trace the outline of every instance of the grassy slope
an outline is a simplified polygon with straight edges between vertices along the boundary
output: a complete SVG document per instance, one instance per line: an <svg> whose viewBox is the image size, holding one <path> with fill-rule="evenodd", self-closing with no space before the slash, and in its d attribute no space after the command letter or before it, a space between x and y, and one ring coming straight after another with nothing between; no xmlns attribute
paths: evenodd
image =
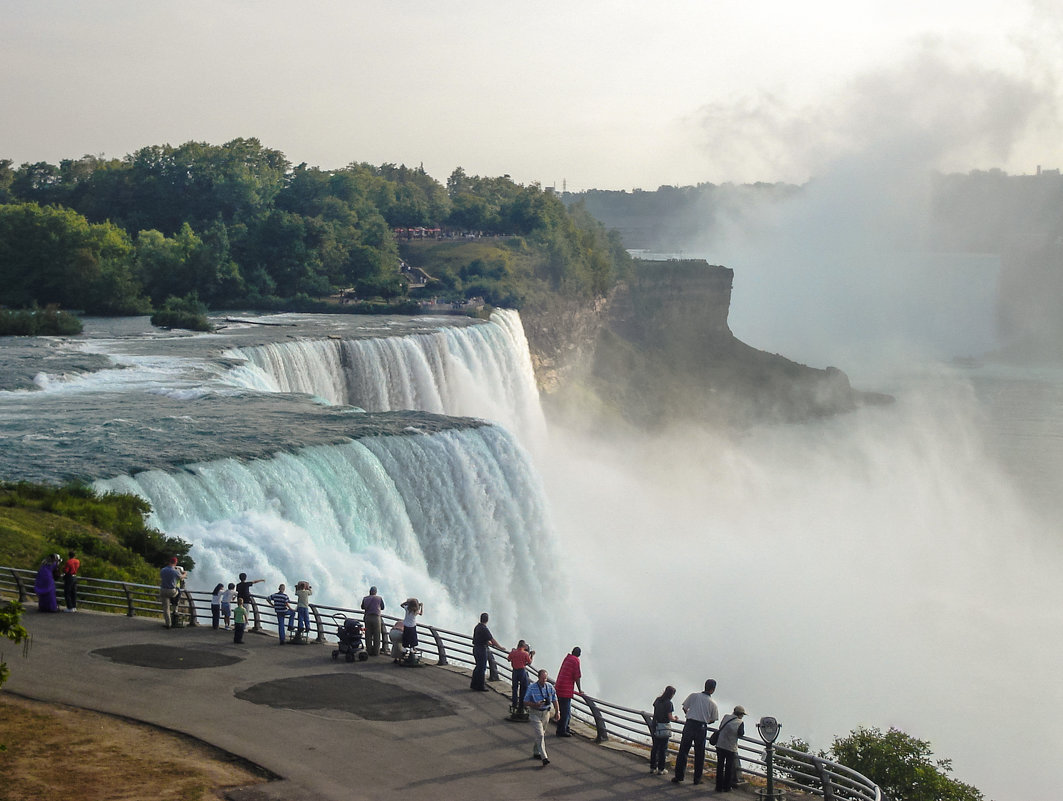
<svg viewBox="0 0 1063 801"><path fill-rule="evenodd" d="M152 584L156 583L158 570L138 555L125 548L112 533L89 523L80 522L62 514L37 508L32 505L10 505L0 502L0 565L36 570L49 553L58 553L65 558L72 547L82 563L81 574L98 578ZM0 501L9 501L0 491Z"/></svg>

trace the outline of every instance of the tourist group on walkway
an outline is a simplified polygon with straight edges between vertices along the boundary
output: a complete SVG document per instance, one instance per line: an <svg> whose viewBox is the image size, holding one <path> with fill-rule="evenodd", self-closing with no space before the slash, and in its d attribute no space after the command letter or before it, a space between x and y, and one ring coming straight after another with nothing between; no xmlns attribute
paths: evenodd
<svg viewBox="0 0 1063 801"><path fill-rule="evenodd" d="M539 669L535 683L528 684L528 671L535 653L522 638L507 656L512 669L511 715L517 718L527 715L533 727L532 758L540 760L543 766L550 764L547 746L547 732L551 721L555 724L555 737L572 737L570 727L572 702L576 695L583 696L580 658L583 652L578 646L565 656L552 684L547 670ZM708 728L719 719L719 711L712 697L718 683L713 679L707 679L702 691L690 694L682 704L685 717L672 783L684 782L690 752L693 751L693 785L702 784L705 765L706 743L715 746L717 758L716 787L717 792L730 792L738 783L738 740L744 733L744 708L739 705L721 720L718 730L709 738ZM672 724L678 722L672 701L677 690L668 685L653 703L651 735L650 771L651 775L663 775L667 769L668 747L671 740ZM488 645L501 649L487 625L489 618L486 612L481 614L472 636L474 664L470 688L475 691L486 691L485 676L488 666Z"/></svg>
<svg viewBox="0 0 1063 801"><path fill-rule="evenodd" d="M511 714L516 719L528 718L533 727L533 758L550 765L546 742L549 723L555 724L555 737L570 737L571 707L575 695L582 695L581 648L576 647L564 658L552 683L546 669L537 670L535 682L528 683L535 651L523 639L506 655L511 667ZM685 718L671 782L683 783L690 754L693 750L692 784L703 782L706 744L714 745L717 754L716 791L731 791L738 783L738 741L744 734L745 709L740 705L723 717L716 732L709 739L708 728L720 718L713 696L717 681L708 678L701 692L692 693L681 703ZM233 630L234 643L242 643L252 602L251 589L265 579L250 579L242 572L237 582L216 584L211 593L212 628ZM57 580L63 580L65 611L77 612L77 585L80 562L72 550L65 561L56 553L43 560L33 585L41 612L58 612ZM304 580L295 583L295 607L283 583L266 598L277 616L278 644L284 645L291 634L298 641L310 632L311 583ZM674 712L675 688L669 685L652 704L650 774L665 774L673 723L680 721ZM160 571L159 598L165 628L180 626L178 615L180 593L188 577L174 556ZM400 604L405 614L390 630L391 655L397 660L418 647L417 619L423 612L423 603L412 597ZM488 628L489 615L484 611L472 634L473 670L469 689L485 692L490 647L504 650ZM383 617L385 602L374 585L361 602L367 654L376 656L384 650Z"/></svg>

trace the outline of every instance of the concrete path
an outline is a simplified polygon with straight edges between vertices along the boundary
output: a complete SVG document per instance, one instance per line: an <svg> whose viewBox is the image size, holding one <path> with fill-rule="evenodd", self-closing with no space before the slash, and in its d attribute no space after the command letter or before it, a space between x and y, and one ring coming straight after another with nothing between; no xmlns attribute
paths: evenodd
<svg viewBox="0 0 1063 801"><path fill-rule="evenodd" d="M360 662L332 661L330 645L278 645L274 638L248 633L243 645L234 645L230 632L203 627L166 630L158 621L104 613L42 614L28 609L23 620L34 639L26 659L16 647L5 649L11 675L4 692L120 715L190 735L249 761L280 777L275 781L228 793L230 801L350 801L354 799L563 799L568 800L697 798L713 792L711 775L702 786L675 785L665 776L650 776L646 759L578 736L566 740L548 736L549 767L532 758L532 726L508 721L508 686L486 694L468 690L468 674L441 667L399 668L383 656ZM723 796L736 801L755 798L752 792L736 791Z"/></svg>

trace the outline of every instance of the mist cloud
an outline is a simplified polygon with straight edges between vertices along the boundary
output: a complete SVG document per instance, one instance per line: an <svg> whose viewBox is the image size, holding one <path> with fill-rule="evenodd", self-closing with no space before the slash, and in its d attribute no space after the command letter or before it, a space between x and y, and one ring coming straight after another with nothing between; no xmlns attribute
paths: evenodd
<svg viewBox="0 0 1063 801"><path fill-rule="evenodd" d="M1030 46L1026 65L1018 75L980 66L977 55L938 39L922 39L894 66L861 74L813 105L795 106L768 92L707 105L700 111L699 120L707 150L726 172L731 165L747 165L745 172L759 171L762 180L781 175L799 181L824 175L854 162L863 164L866 171L887 176L897 171L964 170L980 165L1005 163L1019 140L1059 120L1051 58Z"/></svg>

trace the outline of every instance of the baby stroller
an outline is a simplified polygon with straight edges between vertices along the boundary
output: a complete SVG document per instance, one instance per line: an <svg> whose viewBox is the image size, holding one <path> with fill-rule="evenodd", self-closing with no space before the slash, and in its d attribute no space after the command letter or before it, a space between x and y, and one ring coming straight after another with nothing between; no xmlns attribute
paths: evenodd
<svg viewBox="0 0 1063 801"><path fill-rule="evenodd" d="M418 667L422 666L422 659L421 652L415 648L405 647L402 651L401 655L394 660L395 664L405 667Z"/></svg>
<svg viewBox="0 0 1063 801"><path fill-rule="evenodd" d="M337 628L337 634L339 641L336 648L332 653L332 659L336 661L342 652L347 662L360 661L366 661L369 656L364 644L364 625L361 621L347 618L341 620Z"/></svg>

